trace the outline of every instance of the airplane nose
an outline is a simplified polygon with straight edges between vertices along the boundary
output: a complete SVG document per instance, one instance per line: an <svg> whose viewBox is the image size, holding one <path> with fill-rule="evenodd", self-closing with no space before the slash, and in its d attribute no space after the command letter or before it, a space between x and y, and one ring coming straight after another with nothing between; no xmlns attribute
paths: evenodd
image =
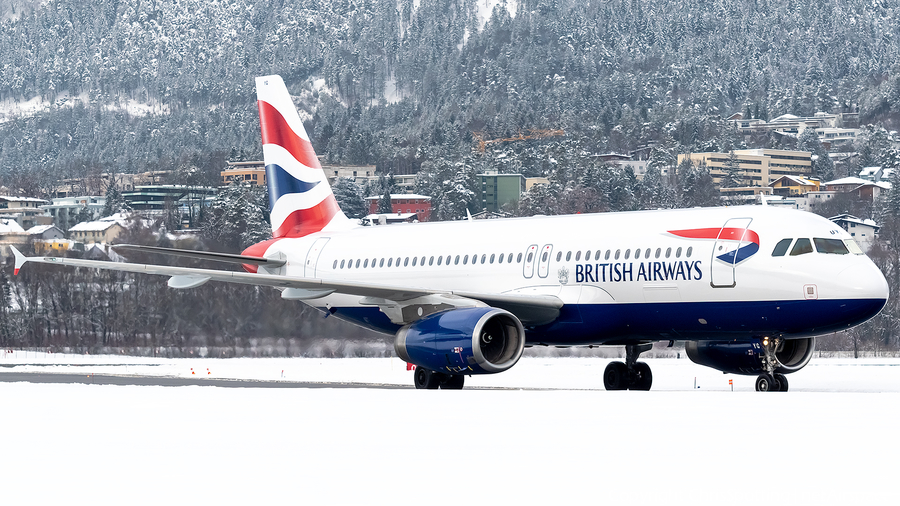
<svg viewBox="0 0 900 506"><path fill-rule="evenodd" d="M867 258L866 261L858 263L845 269L838 273L837 279L842 292L843 290L848 298L861 299L871 299L883 301L882 306L886 303L889 293L888 283L878 267Z"/></svg>

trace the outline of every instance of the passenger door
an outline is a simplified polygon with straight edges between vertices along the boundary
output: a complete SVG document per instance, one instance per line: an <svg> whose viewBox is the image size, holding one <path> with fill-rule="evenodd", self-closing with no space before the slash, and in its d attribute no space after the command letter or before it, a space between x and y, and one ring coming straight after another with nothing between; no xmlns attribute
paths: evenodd
<svg viewBox="0 0 900 506"><path fill-rule="evenodd" d="M753 218L734 218L728 220L720 230L713 248L711 263L711 286L715 288L732 288L736 286L735 267L738 261L740 248L749 244L749 241L744 240L745 234Z"/></svg>
<svg viewBox="0 0 900 506"><path fill-rule="evenodd" d="M532 278L534 274L534 268L537 252L538 246L535 244L529 246L525 253L523 264L523 274L526 279Z"/></svg>
<svg viewBox="0 0 900 506"><path fill-rule="evenodd" d="M308 253L304 267L304 277L308 277L312 278L316 277L316 268L319 257L326 244L329 240L329 238L325 237L316 240L313 244Z"/></svg>
<svg viewBox="0 0 900 506"><path fill-rule="evenodd" d="M549 270L550 259L553 248L549 243L548 245L544 245L541 249L538 267L538 276L542 278L546 278L548 276Z"/></svg>

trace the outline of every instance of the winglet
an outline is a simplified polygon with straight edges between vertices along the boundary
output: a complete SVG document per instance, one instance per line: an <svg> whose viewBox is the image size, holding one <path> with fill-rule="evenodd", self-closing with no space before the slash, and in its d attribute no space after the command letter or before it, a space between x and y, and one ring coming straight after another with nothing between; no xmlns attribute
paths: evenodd
<svg viewBox="0 0 900 506"><path fill-rule="evenodd" d="M10 245L9 247L15 258L14 275L17 275L20 269L25 262L29 259L23 255L15 246Z"/></svg>
<svg viewBox="0 0 900 506"><path fill-rule="evenodd" d="M473 221L473 218L467 207L466 211L467 215L467 221Z"/></svg>

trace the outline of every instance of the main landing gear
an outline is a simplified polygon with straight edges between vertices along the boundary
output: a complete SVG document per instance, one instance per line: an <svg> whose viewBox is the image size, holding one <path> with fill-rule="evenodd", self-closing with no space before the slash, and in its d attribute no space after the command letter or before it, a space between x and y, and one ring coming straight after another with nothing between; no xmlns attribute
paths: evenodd
<svg viewBox="0 0 900 506"><path fill-rule="evenodd" d="M422 367L416 367L414 377L415 387L418 389L463 389L465 376L461 375L452 375L429 370Z"/></svg>
<svg viewBox="0 0 900 506"><path fill-rule="evenodd" d="M762 363L764 372L757 377L755 384L756 391L780 391L784 392L788 391L788 381L785 375L781 373L775 372L778 363L776 354L784 341L780 338L771 339L767 337L762 339L763 351Z"/></svg>
<svg viewBox="0 0 900 506"><path fill-rule="evenodd" d="M626 346L626 362L612 361L605 369L603 377L606 390L640 390L649 391L652 383L652 374L650 368L645 362L636 362L640 354L651 349L653 344L645 343L643 344Z"/></svg>

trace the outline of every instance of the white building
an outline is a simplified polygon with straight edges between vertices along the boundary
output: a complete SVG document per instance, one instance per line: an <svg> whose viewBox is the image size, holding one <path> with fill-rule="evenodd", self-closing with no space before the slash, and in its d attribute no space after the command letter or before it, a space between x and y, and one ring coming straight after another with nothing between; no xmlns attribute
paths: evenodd
<svg viewBox="0 0 900 506"><path fill-rule="evenodd" d="M844 214L829 218L829 219L837 224L849 233L864 252L868 252L875 240L880 227L876 224L874 220L869 219L863 220L848 214Z"/></svg>

